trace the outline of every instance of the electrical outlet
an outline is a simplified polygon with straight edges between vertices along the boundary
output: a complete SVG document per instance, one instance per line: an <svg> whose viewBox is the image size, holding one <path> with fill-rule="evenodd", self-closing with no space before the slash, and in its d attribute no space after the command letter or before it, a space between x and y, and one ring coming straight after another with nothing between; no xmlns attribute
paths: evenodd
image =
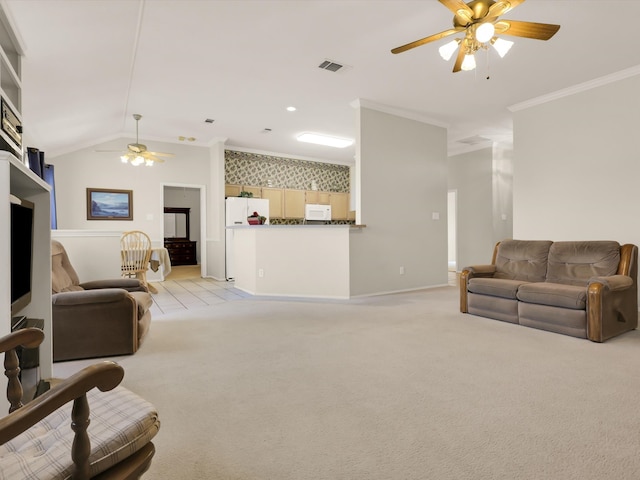
<svg viewBox="0 0 640 480"><path fill-rule="evenodd" d="M399 274L402 275L406 274L405 273L405 270L404 266L400 266L399 270Z"/></svg>
<svg viewBox="0 0 640 480"><path fill-rule="evenodd" d="M258 275L260 278L264 277L264 271L263 269L259 269L258 271Z"/></svg>

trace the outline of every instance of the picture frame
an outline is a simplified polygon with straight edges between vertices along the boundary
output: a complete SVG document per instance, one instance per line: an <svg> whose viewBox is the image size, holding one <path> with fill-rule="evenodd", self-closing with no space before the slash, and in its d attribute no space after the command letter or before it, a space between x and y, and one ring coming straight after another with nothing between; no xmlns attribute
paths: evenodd
<svg viewBox="0 0 640 480"><path fill-rule="evenodd" d="M133 220L133 190L127 190L90 188L86 188L87 208L87 220Z"/></svg>

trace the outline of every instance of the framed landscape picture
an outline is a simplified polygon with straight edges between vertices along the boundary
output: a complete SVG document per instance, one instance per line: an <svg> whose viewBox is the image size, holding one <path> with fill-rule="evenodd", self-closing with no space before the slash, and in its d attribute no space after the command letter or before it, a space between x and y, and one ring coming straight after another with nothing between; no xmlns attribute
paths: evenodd
<svg viewBox="0 0 640 480"><path fill-rule="evenodd" d="M87 188L87 220L133 220L132 190L99 189L95 188Z"/></svg>

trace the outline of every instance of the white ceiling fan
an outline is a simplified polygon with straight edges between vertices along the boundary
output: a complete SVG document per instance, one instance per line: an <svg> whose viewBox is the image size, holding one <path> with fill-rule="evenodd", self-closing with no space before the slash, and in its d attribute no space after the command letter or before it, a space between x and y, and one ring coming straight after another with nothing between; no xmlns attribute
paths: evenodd
<svg viewBox="0 0 640 480"><path fill-rule="evenodd" d="M143 116L139 114L132 114L136 122L136 142L127 145L127 151L122 154L121 159L122 163L130 163L135 166L144 164L146 166L151 166L155 163L161 163L165 161L158 157L174 157L173 153L153 152L148 150L146 145L139 143L138 129L139 121ZM118 150L95 150L98 152L114 152Z"/></svg>

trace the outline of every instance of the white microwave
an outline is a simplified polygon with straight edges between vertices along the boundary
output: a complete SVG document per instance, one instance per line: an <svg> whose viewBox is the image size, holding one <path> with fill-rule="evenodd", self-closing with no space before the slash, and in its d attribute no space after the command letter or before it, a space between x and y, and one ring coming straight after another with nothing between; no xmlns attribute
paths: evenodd
<svg viewBox="0 0 640 480"><path fill-rule="evenodd" d="M331 205L309 204L305 204L305 220L320 221L331 221Z"/></svg>

